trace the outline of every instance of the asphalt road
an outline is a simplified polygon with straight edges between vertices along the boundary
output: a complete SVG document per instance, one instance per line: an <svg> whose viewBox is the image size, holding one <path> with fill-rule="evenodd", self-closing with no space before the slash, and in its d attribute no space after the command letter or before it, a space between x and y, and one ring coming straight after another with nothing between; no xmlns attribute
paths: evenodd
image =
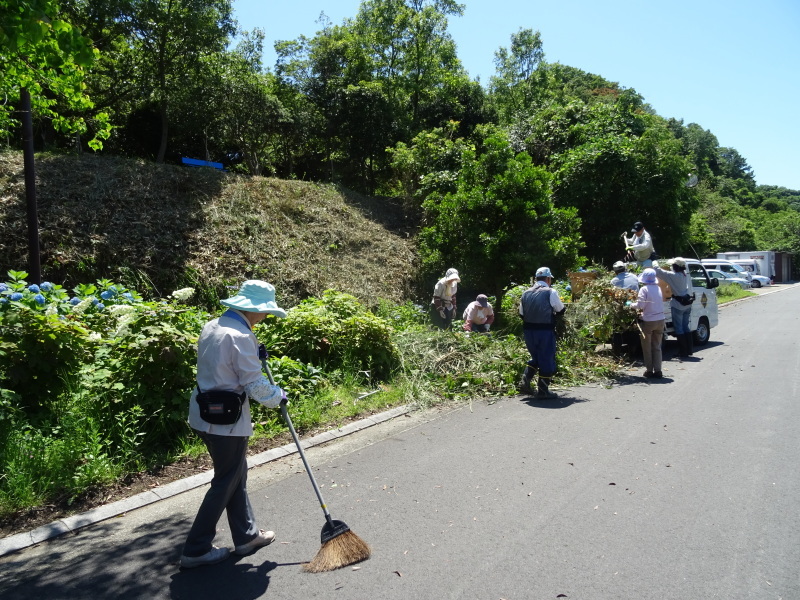
<svg viewBox="0 0 800 600"><path fill-rule="evenodd" d="M184 571L176 567L182 544L204 487L0 558L0 598L11 599L148 598L304 599L308 598L555 599L800 599L800 404L800 315L800 285L726 307L708 345L697 351L697 360L664 363L665 380L649 383L639 377L641 368L610 388L588 386L564 391L560 400L543 402L517 397L401 417L309 452L333 516L345 521L373 547L373 557L357 567L316 575L301 573L300 564L315 555L323 517L298 458L288 458L251 470L248 488L262 527L276 530L277 542L249 557L231 558L219 565ZM224 520L217 541L230 544Z"/></svg>

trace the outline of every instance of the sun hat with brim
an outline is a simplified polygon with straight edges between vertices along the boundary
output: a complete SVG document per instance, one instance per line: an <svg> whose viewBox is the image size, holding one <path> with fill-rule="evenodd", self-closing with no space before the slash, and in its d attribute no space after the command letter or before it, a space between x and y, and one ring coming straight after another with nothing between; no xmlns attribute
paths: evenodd
<svg viewBox="0 0 800 600"><path fill-rule="evenodd" d="M275 287L266 282L258 280L249 280L244 282L235 296L220 301L223 306L246 312L267 313L282 318L287 316L286 311L278 306L275 300Z"/></svg>
<svg viewBox="0 0 800 600"><path fill-rule="evenodd" d="M451 268L447 270L444 280L448 282L451 281L455 281L460 282L460 277L458 272L455 268Z"/></svg>
<svg viewBox="0 0 800 600"><path fill-rule="evenodd" d="M656 283L656 270L649 268L644 270L638 278L641 283L648 284L652 284Z"/></svg>

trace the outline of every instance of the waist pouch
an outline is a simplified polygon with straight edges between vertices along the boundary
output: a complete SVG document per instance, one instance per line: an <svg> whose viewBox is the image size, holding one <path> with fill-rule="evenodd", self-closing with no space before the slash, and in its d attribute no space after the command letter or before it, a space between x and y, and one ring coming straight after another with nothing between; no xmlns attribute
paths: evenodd
<svg viewBox="0 0 800 600"><path fill-rule="evenodd" d="M203 420L209 423L214 424L227 425L236 423L239 419L241 415L243 403L246 397L246 393L237 394L233 392L225 391L216 391L202 392L198 386L198 393L196 398L200 411L200 415Z"/></svg>
<svg viewBox="0 0 800 600"><path fill-rule="evenodd" d="M695 298L693 293L691 296L687 294L682 296L673 296L674 299L679 303L684 306L688 306L692 304Z"/></svg>

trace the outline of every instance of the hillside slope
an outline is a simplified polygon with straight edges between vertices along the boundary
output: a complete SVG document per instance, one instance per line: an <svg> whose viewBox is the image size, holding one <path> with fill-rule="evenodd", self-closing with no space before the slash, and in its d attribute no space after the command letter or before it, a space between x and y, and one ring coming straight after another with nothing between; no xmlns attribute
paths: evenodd
<svg viewBox="0 0 800 600"><path fill-rule="evenodd" d="M107 156L40 156L36 157L37 193L43 278L69 287L104 276L147 293L163 296L184 285L196 287L208 300L249 278L265 279L277 285L279 303L290 306L329 287L349 292L373 306L380 297L399 302L412 296L416 257L413 241L414 226L395 201L370 198L330 185L228 174L208 169L194 169ZM22 153L0 152L0 267L2 280L9 269L27 270L27 233Z"/></svg>

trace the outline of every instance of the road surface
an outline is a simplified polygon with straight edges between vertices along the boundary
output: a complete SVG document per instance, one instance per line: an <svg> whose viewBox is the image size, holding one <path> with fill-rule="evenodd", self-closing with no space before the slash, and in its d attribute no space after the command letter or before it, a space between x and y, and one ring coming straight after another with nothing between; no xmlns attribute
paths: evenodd
<svg viewBox="0 0 800 600"><path fill-rule="evenodd" d="M797 600L800 596L800 394L800 285L725 307L708 345L697 350L697 360L665 362L663 381L643 380L640 367L611 387L587 386L564 391L556 402L515 397L404 416L309 452L331 512L372 545L374 557L356 567L315 575L301 573L300 564L315 555L323 516L296 455L250 471L249 490L261 526L276 530L277 542L249 557L233 557L217 565L182 572L176 562L204 487L0 558L0 598L11 599L195 598L270 599L586 599L684 600L693 598ZM217 543L231 544L223 519Z"/></svg>

